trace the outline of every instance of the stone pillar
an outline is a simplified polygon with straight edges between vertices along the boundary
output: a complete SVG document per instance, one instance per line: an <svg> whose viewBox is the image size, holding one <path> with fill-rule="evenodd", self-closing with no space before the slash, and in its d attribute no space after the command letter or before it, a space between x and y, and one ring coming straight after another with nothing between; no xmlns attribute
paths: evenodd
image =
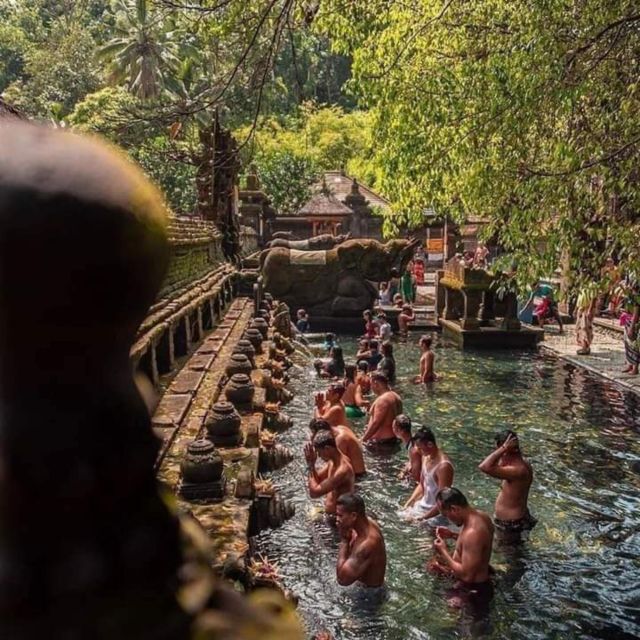
<svg viewBox="0 0 640 640"><path fill-rule="evenodd" d="M495 317L494 295L493 291L485 290L482 295L482 300L478 314L478 319L482 326L488 326Z"/></svg>
<svg viewBox="0 0 640 640"><path fill-rule="evenodd" d="M463 304L462 295L459 290L450 288L445 286L444 288L445 304L443 312L443 318L447 320L457 320L461 317Z"/></svg>
<svg viewBox="0 0 640 640"><path fill-rule="evenodd" d="M444 270L437 270L435 276L435 290L436 294L435 307L435 312L436 320L443 316L445 305L445 287L440 285L440 280L444 275Z"/></svg>
<svg viewBox="0 0 640 640"><path fill-rule="evenodd" d="M478 314L482 298L482 290L472 289L470 290L463 290L464 308L463 315L460 321L461 328L464 330L474 330L479 329L480 325L478 318Z"/></svg>
<svg viewBox="0 0 640 640"><path fill-rule="evenodd" d="M502 328L508 331L519 331L521 328L521 324L517 316L517 295L513 292L505 293L505 315L502 324Z"/></svg>

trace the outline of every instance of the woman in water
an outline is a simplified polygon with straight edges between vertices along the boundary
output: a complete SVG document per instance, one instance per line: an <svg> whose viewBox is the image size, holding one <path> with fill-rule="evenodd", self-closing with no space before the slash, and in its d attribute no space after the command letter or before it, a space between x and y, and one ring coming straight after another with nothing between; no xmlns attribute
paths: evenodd
<svg viewBox="0 0 640 640"><path fill-rule="evenodd" d="M335 378L344 376L345 369L345 365L342 348L336 345L337 346L332 347L330 351L329 361L323 365L320 374L323 377Z"/></svg>
<svg viewBox="0 0 640 640"><path fill-rule="evenodd" d="M378 365L378 370L383 372L386 376L390 384L394 384L396 379L396 365L393 353L393 348L391 342L384 342L381 347L382 358Z"/></svg>
<svg viewBox="0 0 640 640"><path fill-rule="evenodd" d="M357 369L355 365L346 365L344 383L345 390L342 399L345 405L345 412L348 419L363 417L367 414L361 407L365 407L369 404L362 397L361 389L356 380L356 375Z"/></svg>

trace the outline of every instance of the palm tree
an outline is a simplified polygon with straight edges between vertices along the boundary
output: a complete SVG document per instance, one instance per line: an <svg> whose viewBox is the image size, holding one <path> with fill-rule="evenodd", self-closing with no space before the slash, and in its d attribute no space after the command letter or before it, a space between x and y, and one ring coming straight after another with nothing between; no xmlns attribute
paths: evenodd
<svg viewBox="0 0 640 640"><path fill-rule="evenodd" d="M114 80L122 82L126 79L129 90L141 99L147 99L158 97L164 88L167 76L171 76L179 64L178 54L180 47L170 40L173 33L166 30L163 18L149 10L147 0L117 0L115 5L116 19L115 31L118 35L99 50L99 55L103 58L111 60Z"/></svg>

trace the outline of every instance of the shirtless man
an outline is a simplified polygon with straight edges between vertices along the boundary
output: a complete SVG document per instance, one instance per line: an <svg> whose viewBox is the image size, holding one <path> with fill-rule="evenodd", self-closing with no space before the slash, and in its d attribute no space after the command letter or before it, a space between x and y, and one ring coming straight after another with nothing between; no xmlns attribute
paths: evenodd
<svg viewBox="0 0 640 640"><path fill-rule="evenodd" d="M429 565L433 571L453 576L458 579L454 587L453 598L448 599L450 604L460 607L468 604L475 608L486 607L493 594L493 587L490 578L490 562L494 529L490 517L485 513L470 506L465 496L457 488L447 488L440 491L437 496L438 507L442 514L462 530L457 534L444 527L437 527L434 548L438 558ZM446 539L457 539L453 555L448 549Z"/></svg>
<svg viewBox="0 0 640 640"><path fill-rule="evenodd" d="M419 341L419 346L421 351L420 366L420 374L414 378L414 384L423 384L433 382L436 378L434 371L434 365L435 355L431 350L432 338L428 336L422 336Z"/></svg>
<svg viewBox="0 0 640 640"><path fill-rule="evenodd" d="M399 442L393 431L393 421L402 411L402 401L399 395L390 389L388 380L382 372L376 371L371 374L372 390L377 396L371 406L369 420L361 441L368 444L394 446Z"/></svg>
<svg viewBox="0 0 640 640"><path fill-rule="evenodd" d="M435 435L429 427L423 427L415 433L413 440L422 457L421 473L419 481L409 500L405 503L403 515L409 519L424 520L432 526L440 525L445 518L439 517L440 513L437 497L440 490L452 486L454 474L454 468L447 454L437 445Z"/></svg>
<svg viewBox="0 0 640 640"><path fill-rule="evenodd" d="M353 492L355 479L353 468L347 457L339 451L333 435L326 431L319 431L313 438L312 442L305 444L304 453L308 468L308 487L311 499L325 496L325 513L332 515L336 513L336 504L339 497L343 494ZM318 456L327 463L319 472L316 468L316 461Z"/></svg>
<svg viewBox="0 0 640 640"><path fill-rule="evenodd" d="M345 406L342 399L345 389L344 384L340 382L330 385L325 393L318 393L315 397L315 404L314 417L323 419L328 421L331 426L343 425L350 426L350 423L346 417Z"/></svg>
<svg viewBox="0 0 640 640"><path fill-rule="evenodd" d="M405 337L407 336L410 323L413 323L416 319L415 313L412 307L408 304L404 304L400 313L397 318L399 329L400 334Z"/></svg>
<svg viewBox="0 0 640 640"><path fill-rule="evenodd" d="M412 424L410 417L404 414L400 414L395 419L392 426L394 434L403 444L407 451L408 460L400 475L401 478L407 478L417 483L420 479L422 464L422 454L413 441L411 432Z"/></svg>
<svg viewBox="0 0 640 640"><path fill-rule="evenodd" d="M531 516L527 505L529 492L533 479L533 471L530 463L522 456L517 435L512 430L505 430L495 435L496 449L479 465L479 469L488 475L502 480L501 488L496 500L494 514L494 524L497 529L504 532L517 533L533 528L537 520Z"/></svg>
<svg viewBox="0 0 640 640"><path fill-rule="evenodd" d="M381 530L377 523L366 515L365 505L361 496L351 493L341 495L337 502L337 527L341 537L336 572L338 583L343 586L347 586L357 582L366 587L376 588L383 585L386 571L386 550Z"/></svg>
<svg viewBox="0 0 640 640"><path fill-rule="evenodd" d="M330 431L334 438L339 451L348 458L353 468L356 478L365 474L366 470L361 445L359 440L350 428L343 425L332 427L326 420L314 418L310 422L309 427L313 435L321 431Z"/></svg>

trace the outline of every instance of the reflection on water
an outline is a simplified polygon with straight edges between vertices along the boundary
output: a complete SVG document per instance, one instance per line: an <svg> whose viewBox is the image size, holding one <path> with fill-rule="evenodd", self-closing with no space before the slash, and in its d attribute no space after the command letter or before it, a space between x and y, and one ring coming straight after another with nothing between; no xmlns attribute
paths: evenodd
<svg viewBox="0 0 640 640"><path fill-rule="evenodd" d="M338 587L334 576L338 539L321 518L321 501L310 500L306 491L304 461L300 454L290 466L272 475L277 486L296 503L296 516L279 530L263 533L258 543L279 564L287 586L300 596L299 608L311 631L327 628L336 638L366 640L434 639L460 637L528 639L565 638L634 638L640 636L640 459L638 399L582 371L537 354L461 352L441 344L436 347L439 382L426 391L409 384L419 359L415 345L396 345L399 382L397 387L405 402L405 410L418 422L431 426L456 467L455 483L476 506L491 512L498 483L477 471L476 466L491 449L493 432L506 427L515 427L536 472L531 498L531 511L540 521L522 546L496 543L492 562L497 572L489 620L477 622L446 605L446 593L451 583L426 573L424 566L431 553L431 536L426 530L397 518L397 510L411 490L396 479L405 459L402 451L387 457L367 455L368 474L359 484L359 490L384 531L388 552L387 595L381 602L365 602L357 589ZM300 452L312 410L312 392L325 386L306 369L292 375L296 398L287 408L296 426L281 437L283 443ZM353 354L355 342L344 339L345 352ZM353 426L361 434L362 420Z"/></svg>

